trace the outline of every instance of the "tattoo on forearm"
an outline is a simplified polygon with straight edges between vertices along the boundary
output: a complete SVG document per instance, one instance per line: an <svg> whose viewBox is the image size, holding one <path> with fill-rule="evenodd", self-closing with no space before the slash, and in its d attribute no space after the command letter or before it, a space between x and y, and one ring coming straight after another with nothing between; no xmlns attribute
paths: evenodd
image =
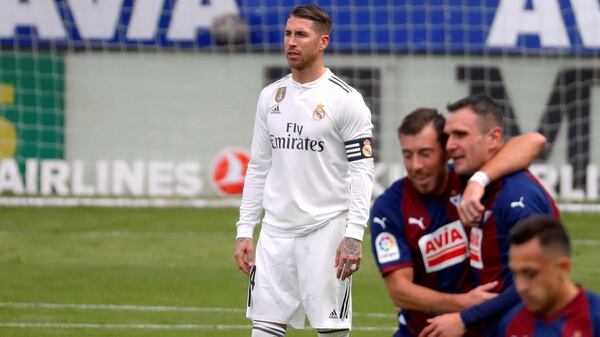
<svg viewBox="0 0 600 337"><path fill-rule="evenodd" d="M344 238L341 244L341 253L345 255L355 256L359 256L361 252L361 242L355 239L351 238Z"/></svg>

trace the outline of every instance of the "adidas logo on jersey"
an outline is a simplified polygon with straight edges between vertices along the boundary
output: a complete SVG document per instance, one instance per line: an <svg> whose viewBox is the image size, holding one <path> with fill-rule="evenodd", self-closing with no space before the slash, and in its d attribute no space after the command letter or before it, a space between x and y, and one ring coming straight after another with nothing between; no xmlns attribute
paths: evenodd
<svg viewBox="0 0 600 337"><path fill-rule="evenodd" d="M275 107L270 110L270 114L281 114L280 110L279 109L279 105L276 105Z"/></svg>
<svg viewBox="0 0 600 337"><path fill-rule="evenodd" d="M332 319L338 319L338 315L335 309L329 314L329 318Z"/></svg>

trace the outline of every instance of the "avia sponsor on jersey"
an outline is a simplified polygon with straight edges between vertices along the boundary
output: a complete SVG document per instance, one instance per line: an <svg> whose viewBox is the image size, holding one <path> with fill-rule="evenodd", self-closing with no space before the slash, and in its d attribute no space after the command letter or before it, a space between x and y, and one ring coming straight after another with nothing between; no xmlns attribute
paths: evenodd
<svg viewBox="0 0 600 337"><path fill-rule="evenodd" d="M468 242L466 233L459 220L455 221L443 226L431 233L423 236L419 239L418 243L425 266L426 272L430 273L435 272L464 261L468 257L467 252Z"/></svg>

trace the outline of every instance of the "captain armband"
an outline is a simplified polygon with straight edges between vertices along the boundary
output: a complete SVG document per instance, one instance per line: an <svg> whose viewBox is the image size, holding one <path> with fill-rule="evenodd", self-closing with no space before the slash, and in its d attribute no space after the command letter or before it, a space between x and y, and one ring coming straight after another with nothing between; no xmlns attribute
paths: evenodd
<svg viewBox="0 0 600 337"><path fill-rule="evenodd" d="M366 137L345 142L345 147L347 158L349 162L364 159L373 158L373 148L372 137Z"/></svg>

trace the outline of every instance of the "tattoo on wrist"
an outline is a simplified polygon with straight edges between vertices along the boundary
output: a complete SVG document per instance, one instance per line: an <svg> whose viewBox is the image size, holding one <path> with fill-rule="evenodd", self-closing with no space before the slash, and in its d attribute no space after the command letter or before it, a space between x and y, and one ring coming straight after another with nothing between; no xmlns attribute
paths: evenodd
<svg viewBox="0 0 600 337"><path fill-rule="evenodd" d="M360 255L361 249L361 242L355 239L351 238L344 238L341 245L341 253L347 255L356 256Z"/></svg>

